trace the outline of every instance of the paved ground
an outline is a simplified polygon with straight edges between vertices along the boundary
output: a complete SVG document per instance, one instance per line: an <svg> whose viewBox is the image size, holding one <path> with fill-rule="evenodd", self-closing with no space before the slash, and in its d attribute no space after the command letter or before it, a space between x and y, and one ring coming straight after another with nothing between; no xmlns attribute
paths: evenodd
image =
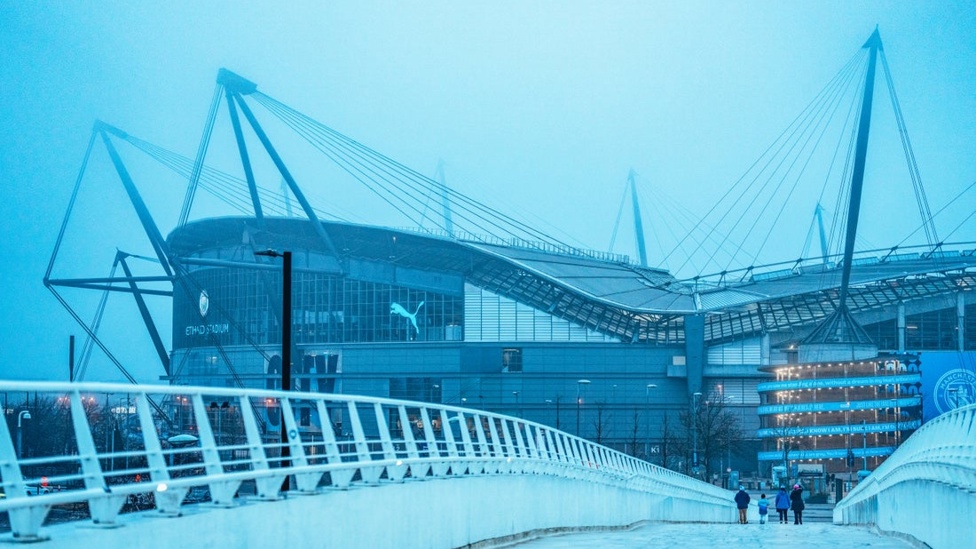
<svg viewBox="0 0 976 549"><path fill-rule="evenodd" d="M906 549L914 546L899 539L877 535L865 528L834 525L822 522L799 525L774 523L762 525L751 522L747 525L731 524L687 524L649 523L629 531L569 534L533 540L513 545L519 549L576 549L580 548L605 549L676 547L740 547L746 549L777 549L792 548L815 549L852 549L859 548L882 549Z"/></svg>

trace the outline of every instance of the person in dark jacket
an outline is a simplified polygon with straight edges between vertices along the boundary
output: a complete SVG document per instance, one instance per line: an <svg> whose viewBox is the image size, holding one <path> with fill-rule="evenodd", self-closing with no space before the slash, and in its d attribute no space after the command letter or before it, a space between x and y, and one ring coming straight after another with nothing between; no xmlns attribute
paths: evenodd
<svg viewBox="0 0 976 549"><path fill-rule="evenodd" d="M779 515L779 522L782 524L788 524L788 511L790 507L790 498L786 491L785 487L781 487L775 498L775 507Z"/></svg>
<svg viewBox="0 0 976 549"><path fill-rule="evenodd" d="M799 484L795 484L790 495L791 507L794 513L794 525L802 524L802 511L804 510L805 506L802 496L802 488Z"/></svg>
<svg viewBox="0 0 976 549"><path fill-rule="evenodd" d="M747 511L749 503L751 499L742 486L740 486L739 490L734 499L738 509L739 515L739 524L747 524Z"/></svg>

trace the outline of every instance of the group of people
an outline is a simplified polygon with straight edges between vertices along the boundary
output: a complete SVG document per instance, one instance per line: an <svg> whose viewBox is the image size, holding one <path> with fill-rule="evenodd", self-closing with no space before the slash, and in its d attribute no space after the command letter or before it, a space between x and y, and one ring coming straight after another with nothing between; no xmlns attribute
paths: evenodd
<svg viewBox="0 0 976 549"><path fill-rule="evenodd" d="M802 495L802 486L795 483L791 492L787 494L785 487L781 487L776 495L773 503L779 515L779 523L788 524L788 511L792 509L794 514L794 525L802 524L802 513L805 507ZM745 492L744 487L740 486L739 491L734 498L739 512L739 524L747 524L747 512L751 497ZM765 524L770 503L764 492L758 502L760 524Z"/></svg>

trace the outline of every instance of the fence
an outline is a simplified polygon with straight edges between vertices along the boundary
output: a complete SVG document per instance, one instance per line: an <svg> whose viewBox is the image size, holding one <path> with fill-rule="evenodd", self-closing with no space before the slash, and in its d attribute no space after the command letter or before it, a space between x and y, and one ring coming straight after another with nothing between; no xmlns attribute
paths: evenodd
<svg viewBox="0 0 976 549"><path fill-rule="evenodd" d="M357 396L199 387L81 383L0 382L0 389L7 397L24 395L24 404L5 409L7 421L0 422L0 474L6 498L0 500L0 511L7 511L14 540L44 540L43 521L89 520L99 526L114 526L128 512L141 511L171 517L181 516L190 502L208 501L213 508L233 508L244 501L281 499L283 483L288 482L289 494L322 494L359 485L384 485L433 479L525 475L544 475L636 494L655 495L662 517L670 520L733 521L734 509L729 492L545 426L517 418L458 407Z"/></svg>

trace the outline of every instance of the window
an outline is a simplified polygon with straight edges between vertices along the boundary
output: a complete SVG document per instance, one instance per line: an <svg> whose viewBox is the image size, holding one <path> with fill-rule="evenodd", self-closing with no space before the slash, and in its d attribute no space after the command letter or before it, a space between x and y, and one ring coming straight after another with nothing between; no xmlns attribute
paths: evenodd
<svg viewBox="0 0 976 549"><path fill-rule="evenodd" d="M502 350L502 372L523 372L522 348L506 348Z"/></svg>
<svg viewBox="0 0 976 549"><path fill-rule="evenodd" d="M416 401L423 401L437 403L442 402L442 393L441 380L433 378L389 378L389 394L390 398Z"/></svg>

